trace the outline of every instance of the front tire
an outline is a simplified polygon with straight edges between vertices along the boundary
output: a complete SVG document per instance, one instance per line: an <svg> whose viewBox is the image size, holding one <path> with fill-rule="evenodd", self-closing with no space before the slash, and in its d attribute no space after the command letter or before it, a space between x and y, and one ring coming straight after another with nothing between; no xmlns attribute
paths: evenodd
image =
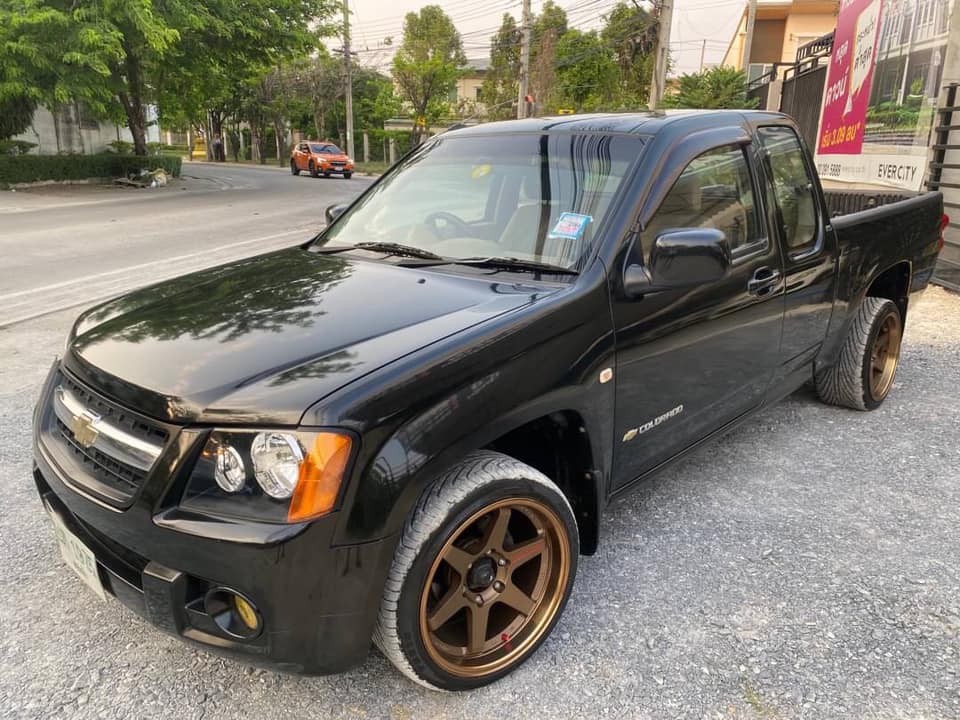
<svg viewBox="0 0 960 720"><path fill-rule="evenodd" d="M295 160L291 160L290 164L291 174L294 176L298 176L300 173L300 171L296 164Z"/></svg>
<svg viewBox="0 0 960 720"><path fill-rule="evenodd" d="M422 497L407 521L386 584L373 639L385 656L403 673L419 684L435 689L462 690L480 687L507 675L528 659L553 629L567 601L575 578L579 548L576 522L569 503L559 488L540 472L508 456L488 451L473 452L441 477Z"/></svg>
<svg viewBox="0 0 960 720"><path fill-rule="evenodd" d="M871 410L879 407L892 388L899 361L903 324L900 312L896 304L886 298L866 297L857 311L839 354L836 364L816 375L816 388L819 396L824 402L859 410Z"/></svg>
<svg viewBox="0 0 960 720"><path fill-rule="evenodd" d="M311 159L308 166L311 177L316 178L318 177L318 173L315 164Z"/></svg>
<svg viewBox="0 0 960 720"><path fill-rule="evenodd" d="M349 180L352 176L353 173L351 172L345 172L343 173L343 177L345 180Z"/></svg>

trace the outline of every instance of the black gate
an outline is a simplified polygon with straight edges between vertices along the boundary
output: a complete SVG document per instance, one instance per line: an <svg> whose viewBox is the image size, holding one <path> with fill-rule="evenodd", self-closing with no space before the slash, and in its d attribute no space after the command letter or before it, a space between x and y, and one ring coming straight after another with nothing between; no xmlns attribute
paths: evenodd
<svg viewBox="0 0 960 720"><path fill-rule="evenodd" d="M798 72L799 66L788 69L783 82L780 110L794 118L808 146L812 148L817 147L817 135L821 102L827 71L827 65L820 65Z"/></svg>

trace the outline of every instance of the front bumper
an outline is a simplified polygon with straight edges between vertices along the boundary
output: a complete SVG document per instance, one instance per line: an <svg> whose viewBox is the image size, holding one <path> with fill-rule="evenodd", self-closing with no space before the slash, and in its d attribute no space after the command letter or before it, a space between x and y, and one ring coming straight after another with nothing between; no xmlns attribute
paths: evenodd
<svg viewBox="0 0 960 720"><path fill-rule="evenodd" d="M34 420L34 481L44 504L95 554L99 579L108 593L160 629L214 651L275 669L312 674L336 673L363 662L368 653L385 580L395 545L395 538L348 546L335 546L333 539L339 512L299 526L220 521L165 509L161 501L172 483L169 471L181 463L162 461L127 505L117 507L90 495L70 475L75 469L45 447L43 429L49 409L47 386ZM254 604L262 622L254 637L240 638L221 628L207 611L207 594L222 587L237 592ZM170 453L179 454L178 437L171 438Z"/></svg>

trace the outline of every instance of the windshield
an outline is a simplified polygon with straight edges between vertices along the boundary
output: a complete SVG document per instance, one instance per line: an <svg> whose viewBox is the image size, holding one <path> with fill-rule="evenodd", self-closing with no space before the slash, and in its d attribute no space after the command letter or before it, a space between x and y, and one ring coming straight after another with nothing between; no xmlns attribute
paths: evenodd
<svg viewBox="0 0 960 720"><path fill-rule="evenodd" d="M335 223L324 236L325 247L351 246L361 243L394 243L427 251L448 259L485 258L512 258L574 269L586 254L628 170L641 151L643 139L631 136L559 134L440 137L409 156Z"/></svg>
<svg viewBox="0 0 960 720"><path fill-rule="evenodd" d="M311 151L315 153L342 154L342 151L338 147L334 145L325 144L311 144L310 147Z"/></svg>

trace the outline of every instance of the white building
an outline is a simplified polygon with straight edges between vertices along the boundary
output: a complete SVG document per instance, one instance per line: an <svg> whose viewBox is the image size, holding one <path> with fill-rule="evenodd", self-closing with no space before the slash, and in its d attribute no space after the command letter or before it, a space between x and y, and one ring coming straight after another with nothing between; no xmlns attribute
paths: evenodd
<svg viewBox="0 0 960 720"><path fill-rule="evenodd" d="M30 153L43 154L93 154L110 150L110 143L117 141L133 142L132 135L125 126L118 126L108 121L98 120L84 109L80 102L62 107L56 114L43 107L37 108L30 128L12 139L35 143ZM155 107L147 106L147 142L160 142L160 136Z"/></svg>

